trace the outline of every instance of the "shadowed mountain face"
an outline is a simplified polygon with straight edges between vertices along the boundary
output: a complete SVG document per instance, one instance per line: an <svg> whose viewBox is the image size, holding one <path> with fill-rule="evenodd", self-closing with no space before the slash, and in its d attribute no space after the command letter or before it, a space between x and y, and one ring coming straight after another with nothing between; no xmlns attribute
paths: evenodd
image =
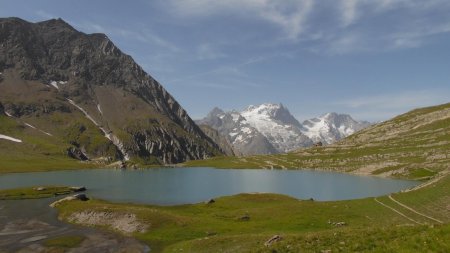
<svg viewBox="0 0 450 253"><path fill-rule="evenodd" d="M35 128L49 133L63 143L62 150L77 150L90 159L105 157L109 159L134 159L146 163L175 163L193 159L202 159L221 153L217 145L201 131L175 99L155 80L149 75L129 56L123 53L103 34L85 34L77 31L61 19L32 23L16 18L0 19L0 100L5 112L21 126L32 121ZM39 136L39 143L53 140L47 140L45 136ZM3 131L15 132L5 128Z"/></svg>

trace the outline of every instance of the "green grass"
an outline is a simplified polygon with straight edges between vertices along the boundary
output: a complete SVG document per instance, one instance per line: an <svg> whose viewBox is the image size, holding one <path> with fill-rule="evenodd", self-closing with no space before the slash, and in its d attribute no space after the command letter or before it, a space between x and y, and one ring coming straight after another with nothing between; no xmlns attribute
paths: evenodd
<svg viewBox="0 0 450 253"><path fill-rule="evenodd" d="M77 247L78 246L84 241L85 237L81 236L73 235L69 235L71 236L64 236L53 238L47 240L42 244L47 247L51 247L52 252L58 252L59 249L63 252L68 249Z"/></svg>
<svg viewBox="0 0 450 253"><path fill-rule="evenodd" d="M318 232L301 234L281 234L282 240L269 246L263 245L272 235L242 235L223 237L216 236L188 241L182 242L172 245L164 251L169 252L252 252L342 252L378 252L382 253L389 252L449 252L450 248L450 244L447 239L450 232L450 225L431 227L427 226L407 227L395 227L371 228L362 230L342 229L335 231Z"/></svg>
<svg viewBox="0 0 450 253"><path fill-rule="evenodd" d="M36 118L16 119L0 115L0 133L17 138L23 141L22 143L17 143L4 140L0 140L0 173L61 170L68 169L79 169L100 167L105 165L91 162L83 162L70 158L67 154L67 149L71 147L70 142L86 145L90 152L97 152L108 155L111 147L100 141L105 139L95 126L87 120L81 117L76 120L66 113L53 113L53 114ZM86 126L85 134L81 141L72 136L73 125ZM35 129L24 126L23 122L28 122L33 125L46 131L51 132L53 136L47 135ZM55 127L60 120L66 124L61 123L59 127ZM90 135L87 139L85 135Z"/></svg>
<svg viewBox="0 0 450 253"><path fill-rule="evenodd" d="M70 187L47 186L43 186L44 190L37 190L38 187L19 188L15 189L0 190L0 200L9 200L30 199L45 198L52 197L56 195L63 195L68 194L72 192Z"/></svg>
<svg viewBox="0 0 450 253"><path fill-rule="evenodd" d="M270 194L243 194L218 198L214 204L201 203L189 205L173 206L151 206L127 204L114 204L99 200L92 200L85 202L76 201L63 203L58 207L62 219L67 219L71 214L82 211L109 212L124 214L134 213L140 222L149 225L148 232L132 234L138 239L148 243L154 252L171 252L175 251L190 252L265 252L274 249L278 252L319 252L330 248L334 252L363 251L388 252L397 252L404 248L404 252L445 250L450 247L448 237L450 216L448 212L450 176L448 175L437 183L419 190L393 195L395 199L426 214L442 220L444 225L416 214L395 203L386 196L377 199L383 203L394 208L424 225L419 225L409 220L376 202L374 198L342 201L319 202L306 200L299 200L282 195ZM282 235L285 239L269 248L264 247L264 242L276 234ZM335 226L335 222L345 222L345 226ZM251 217L247 220L241 220L245 216Z"/></svg>

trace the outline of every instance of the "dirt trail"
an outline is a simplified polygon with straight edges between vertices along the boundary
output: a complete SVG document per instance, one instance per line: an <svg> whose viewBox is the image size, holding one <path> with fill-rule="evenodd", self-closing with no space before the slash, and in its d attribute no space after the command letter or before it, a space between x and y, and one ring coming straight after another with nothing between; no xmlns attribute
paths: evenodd
<svg viewBox="0 0 450 253"><path fill-rule="evenodd" d="M393 198L391 194L387 196L392 202L416 214L433 221L442 224L444 224L444 222L428 215L422 213L400 202ZM414 191L428 186L436 183L440 180L444 178L448 173L449 175L450 170L446 170L441 172L436 176L432 179L411 189L405 191L405 192ZM375 201L381 205L395 212L405 218L417 224L424 224L417 221L401 212L396 209L381 202L376 198L374 198Z"/></svg>
<svg viewBox="0 0 450 253"><path fill-rule="evenodd" d="M446 175L450 173L450 169L448 169L443 171L442 171L437 175L433 178L429 180L424 183L410 189L403 191L406 192L413 191L426 187L435 183L439 181L445 177Z"/></svg>
<svg viewBox="0 0 450 253"><path fill-rule="evenodd" d="M374 198L375 201L381 205L393 211L403 217L417 224L422 225L424 224L422 223L421 223L404 214L396 209L385 204L381 202L376 198Z"/></svg>
<svg viewBox="0 0 450 253"><path fill-rule="evenodd" d="M396 200L391 196L393 195L388 195L389 199L401 206L419 215L434 221L439 223L443 224L443 222L430 216L424 214L419 212L408 206Z"/></svg>

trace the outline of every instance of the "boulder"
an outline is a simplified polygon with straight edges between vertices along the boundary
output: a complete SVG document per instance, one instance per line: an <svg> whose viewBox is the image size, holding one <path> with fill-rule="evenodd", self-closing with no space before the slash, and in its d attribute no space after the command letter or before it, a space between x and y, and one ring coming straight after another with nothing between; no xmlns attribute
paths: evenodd
<svg viewBox="0 0 450 253"><path fill-rule="evenodd" d="M70 190L73 192L81 192L86 191L86 187L82 186L72 186L74 187L70 187Z"/></svg>
<svg viewBox="0 0 450 253"><path fill-rule="evenodd" d="M249 214L246 214L238 218L239 221L249 221L250 219L250 218Z"/></svg>
<svg viewBox="0 0 450 253"><path fill-rule="evenodd" d="M272 245L272 244L277 242L283 239L282 238L280 235L275 235L273 236L263 244L267 247L268 247Z"/></svg>
<svg viewBox="0 0 450 253"><path fill-rule="evenodd" d="M207 204L212 204L216 202L214 199L211 199L205 202Z"/></svg>
<svg viewBox="0 0 450 253"><path fill-rule="evenodd" d="M86 161L90 159L78 148L74 147L71 147L67 149L67 155L72 158L82 161Z"/></svg>
<svg viewBox="0 0 450 253"><path fill-rule="evenodd" d="M89 200L89 199L86 195L86 194L79 193L81 194L77 194L73 195L74 198L78 200L85 201Z"/></svg>

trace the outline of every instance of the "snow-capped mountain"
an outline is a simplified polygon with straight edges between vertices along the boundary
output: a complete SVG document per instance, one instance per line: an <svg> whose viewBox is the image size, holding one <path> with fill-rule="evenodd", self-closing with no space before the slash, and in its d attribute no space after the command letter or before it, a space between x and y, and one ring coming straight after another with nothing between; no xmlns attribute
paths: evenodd
<svg viewBox="0 0 450 253"><path fill-rule="evenodd" d="M312 140L302 133L301 129L301 125L282 104L271 104L267 103L256 106L250 106L245 110L240 113L248 124L258 130L261 134L265 136L278 152L288 152L303 147L307 147L313 144Z"/></svg>
<svg viewBox="0 0 450 253"><path fill-rule="evenodd" d="M235 154L241 155L270 154L277 153L276 149L272 145L258 130L251 126L241 114L237 111L225 112L218 108L214 108L204 119L195 122L199 125L207 125L215 129L231 143Z"/></svg>
<svg viewBox="0 0 450 253"><path fill-rule="evenodd" d="M302 132L312 140L316 143L321 142L324 144L329 144L333 143L358 131L369 126L371 123L364 121L357 121L353 119L350 115L344 114L330 113L321 116L313 119L305 120L302 125L303 127Z"/></svg>
<svg viewBox="0 0 450 253"><path fill-rule="evenodd" d="M265 103L260 105L251 106L240 112L234 110L229 112L225 112L218 108L214 108L204 119L196 121L199 125L207 125L217 130L221 135L225 137L232 146L235 154L241 155L268 154L288 152L303 147L308 147L320 142L325 145L333 143L358 131L370 125L368 122L360 122L355 120L346 114L328 113L320 117L307 120L301 123L291 114L287 108L280 104Z"/></svg>

